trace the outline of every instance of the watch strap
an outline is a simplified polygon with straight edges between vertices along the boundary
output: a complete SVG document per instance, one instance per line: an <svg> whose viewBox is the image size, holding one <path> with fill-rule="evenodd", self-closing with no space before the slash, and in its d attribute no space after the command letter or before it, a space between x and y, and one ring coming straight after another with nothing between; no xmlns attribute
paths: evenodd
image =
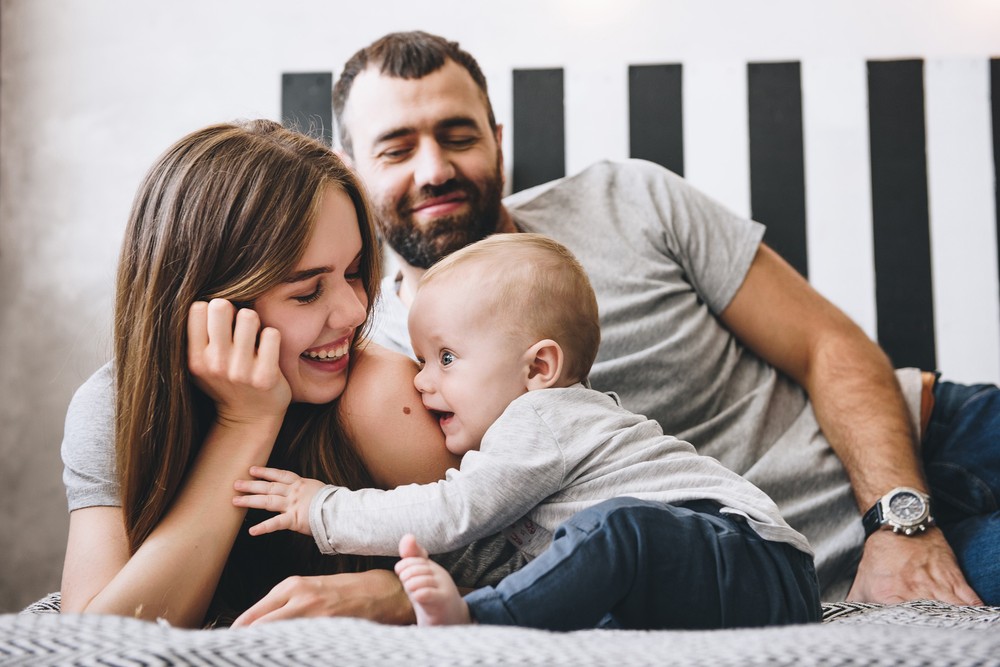
<svg viewBox="0 0 1000 667"><path fill-rule="evenodd" d="M883 523L883 517L881 505L881 500L879 500L862 516L862 523L865 533L866 539L879 530Z"/></svg>

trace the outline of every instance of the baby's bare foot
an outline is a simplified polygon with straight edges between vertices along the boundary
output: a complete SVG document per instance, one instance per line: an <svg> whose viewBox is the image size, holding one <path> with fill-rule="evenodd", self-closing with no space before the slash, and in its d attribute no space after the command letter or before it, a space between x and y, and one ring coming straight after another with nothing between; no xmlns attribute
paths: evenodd
<svg viewBox="0 0 1000 667"><path fill-rule="evenodd" d="M435 562L429 559L427 552L417 542L413 535L407 534L400 540L399 551L401 559L396 565L395 569L415 611L418 625L447 625L472 623L468 607L447 571Z"/></svg>

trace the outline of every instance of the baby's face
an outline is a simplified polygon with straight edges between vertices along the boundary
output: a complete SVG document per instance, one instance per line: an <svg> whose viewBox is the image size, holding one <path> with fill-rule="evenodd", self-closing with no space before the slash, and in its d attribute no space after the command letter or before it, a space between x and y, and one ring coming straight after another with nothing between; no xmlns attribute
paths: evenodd
<svg viewBox="0 0 1000 667"><path fill-rule="evenodd" d="M497 322L497 315L481 305L481 295L475 284L444 276L419 289L410 310L409 325L412 345L422 368L413 382L421 394L424 406L437 417L449 451L458 455L479 447L485 432L513 400L527 392L528 344L520 337L511 336L505 322Z"/></svg>

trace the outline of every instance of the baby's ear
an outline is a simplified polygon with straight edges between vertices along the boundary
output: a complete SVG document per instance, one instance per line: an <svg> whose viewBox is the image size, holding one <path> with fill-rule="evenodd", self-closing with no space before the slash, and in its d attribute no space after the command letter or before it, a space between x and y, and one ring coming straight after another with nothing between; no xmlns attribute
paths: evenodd
<svg viewBox="0 0 1000 667"><path fill-rule="evenodd" d="M544 339L534 344L526 353L528 371L526 385L529 391L551 387L556 385L560 379L564 360L564 354L559 344L551 339Z"/></svg>

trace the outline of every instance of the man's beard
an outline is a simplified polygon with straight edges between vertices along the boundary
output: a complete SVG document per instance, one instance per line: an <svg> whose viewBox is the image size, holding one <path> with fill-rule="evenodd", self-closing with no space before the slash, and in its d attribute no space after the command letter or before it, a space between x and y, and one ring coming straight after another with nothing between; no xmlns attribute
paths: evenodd
<svg viewBox="0 0 1000 667"><path fill-rule="evenodd" d="M428 199L456 192L464 192L469 210L464 214L441 217L422 225L415 222L411 211L415 200L407 193L394 206L379 203L377 214L379 230L383 238L396 253L408 264L414 267L425 269L449 254L496 232L500 216L502 182L499 159L494 173L481 190L471 181L460 178L453 179L439 186L426 186L421 189L419 199Z"/></svg>

